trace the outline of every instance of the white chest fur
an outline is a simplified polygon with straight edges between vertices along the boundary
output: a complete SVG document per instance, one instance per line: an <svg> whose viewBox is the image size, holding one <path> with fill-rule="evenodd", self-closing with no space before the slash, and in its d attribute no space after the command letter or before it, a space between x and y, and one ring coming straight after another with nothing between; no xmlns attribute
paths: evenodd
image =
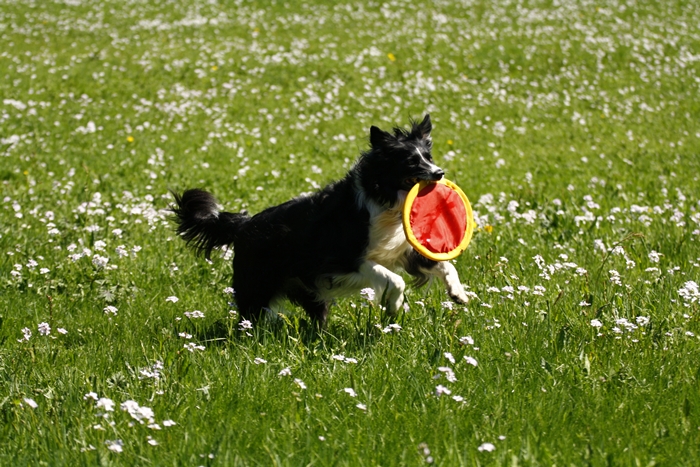
<svg viewBox="0 0 700 467"><path fill-rule="evenodd" d="M371 212L370 222L369 245L366 256L366 260L373 261L391 270L393 270L403 265L403 261L407 253L411 248L406 239L402 224L401 213L401 205L394 209Z"/></svg>

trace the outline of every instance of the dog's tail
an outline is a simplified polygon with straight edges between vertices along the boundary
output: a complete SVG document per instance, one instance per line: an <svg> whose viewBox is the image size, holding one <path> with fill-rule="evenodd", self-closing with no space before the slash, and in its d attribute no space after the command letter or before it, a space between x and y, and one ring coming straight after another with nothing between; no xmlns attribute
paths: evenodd
<svg viewBox="0 0 700 467"><path fill-rule="evenodd" d="M172 210L176 214L177 232L183 239L199 253L204 253L208 260L211 252L214 248L234 243L235 236L240 226L250 218L246 213L219 212L217 200L208 192L198 189L190 189L180 195L174 191L175 205Z"/></svg>

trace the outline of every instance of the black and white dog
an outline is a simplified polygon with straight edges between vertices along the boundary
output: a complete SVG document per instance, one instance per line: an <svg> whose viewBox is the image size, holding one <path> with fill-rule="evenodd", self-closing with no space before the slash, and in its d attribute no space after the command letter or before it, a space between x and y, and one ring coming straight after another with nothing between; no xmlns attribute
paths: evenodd
<svg viewBox="0 0 700 467"><path fill-rule="evenodd" d="M372 126L370 130L371 149L363 153L345 177L308 196L301 196L263 211L251 217L246 213L221 212L214 197L206 191L194 188L175 196L176 205L173 209L178 221L177 232L199 252L204 252L207 258L215 247L234 244L233 286L239 311L243 318L256 322L264 308L285 297L304 308L311 318L321 326L325 323L331 301L336 297L357 293L362 288L371 287L382 300L388 314L395 315L403 304L405 281L393 270L402 269L416 278L417 285L423 285L432 277L437 277L444 283L451 298L463 304L468 301L455 268L450 262L435 262L420 255L407 243L401 222L401 209L406 193L420 180L440 180L445 172L432 161L431 118L427 114L421 123L413 122L410 131L395 127L393 134Z"/></svg>

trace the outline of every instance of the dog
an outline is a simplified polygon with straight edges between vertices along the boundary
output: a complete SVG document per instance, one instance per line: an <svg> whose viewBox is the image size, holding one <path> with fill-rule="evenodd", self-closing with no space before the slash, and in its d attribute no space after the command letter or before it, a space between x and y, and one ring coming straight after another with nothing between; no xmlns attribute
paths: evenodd
<svg viewBox="0 0 700 467"><path fill-rule="evenodd" d="M233 289L241 318L256 322L264 309L285 298L302 307L313 321L322 327L326 324L330 305L335 298L352 294L369 287L380 297L388 315L394 317L401 308L404 300L405 280L394 271L401 269L414 277L417 287L436 277L443 282L451 298L458 303L466 303L468 299L455 268L450 262L436 262L422 256L408 244L403 230L401 212L406 193L420 180L437 181L444 177L444 171L434 163L431 153L431 117L427 114L422 122L412 121L410 130L395 127L392 134L374 126L370 128L370 149L363 152L345 177L310 195L303 195L279 205L268 208L251 217L246 213L220 212L216 198L202 189L190 189L181 194L174 193L175 205L172 209L175 215L178 234L199 253L204 253L207 259L214 248L233 244Z"/></svg>

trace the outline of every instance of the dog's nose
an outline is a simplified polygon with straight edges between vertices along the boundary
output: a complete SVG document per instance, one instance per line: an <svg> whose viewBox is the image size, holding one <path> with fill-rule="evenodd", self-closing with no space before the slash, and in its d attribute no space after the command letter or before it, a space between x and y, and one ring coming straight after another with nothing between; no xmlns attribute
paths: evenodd
<svg viewBox="0 0 700 467"><path fill-rule="evenodd" d="M436 170L431 173L433 180L438 180L442 179L445 173L444 170L440 169L436 169Z"/></svg>

